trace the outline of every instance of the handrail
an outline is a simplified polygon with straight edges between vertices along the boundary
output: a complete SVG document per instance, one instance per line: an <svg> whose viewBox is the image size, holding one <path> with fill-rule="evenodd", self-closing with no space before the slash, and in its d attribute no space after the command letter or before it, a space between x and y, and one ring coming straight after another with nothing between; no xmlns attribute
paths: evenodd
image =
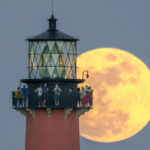
<svg viewBox="0 0 150 150"><path fill-rule="evenodd" d="M18 96L14 93L17 91L12 91L12 107L15 109L21 109L30 108L35 109L52 108L58 108L56 109L61 108L59 109L66 108L74 108L76 109L81 108L79 109L85 108L89 108L89 109L93 107L93 95L92 93L90 100L89 98L89 102L85 105L82 104L82 100L80 99L76 99L76 101L72 101L72 102L67 104L63 103L61 103L61 100L59 106L56 106L54 102L54 100L50 99L47 94L46 101L46 105L44 106L45 105L40 105L39 107L38 102L37 96L35 99L34 99L28 95L28 96L24 98L22 95ZM43 96L42 99L43 101Z"/></svg>

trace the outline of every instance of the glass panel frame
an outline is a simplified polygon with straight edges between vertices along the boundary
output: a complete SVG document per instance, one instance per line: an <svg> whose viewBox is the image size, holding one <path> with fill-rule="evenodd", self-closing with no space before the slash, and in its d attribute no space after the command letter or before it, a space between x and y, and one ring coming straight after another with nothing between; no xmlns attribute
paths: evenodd
<svg viewBox="0 0 150 150"><path fill-rule="evenodd" d="M77 56L76 47L76 42L72 41L32 41L34 42L29 42L29 70L29 78L34 79L51 78L74 79L76 79L76 60Z"/></svg>

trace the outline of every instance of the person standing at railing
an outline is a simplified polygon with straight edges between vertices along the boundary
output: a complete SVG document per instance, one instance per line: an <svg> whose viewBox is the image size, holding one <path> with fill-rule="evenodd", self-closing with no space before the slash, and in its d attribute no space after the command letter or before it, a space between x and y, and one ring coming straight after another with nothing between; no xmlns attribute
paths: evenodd
<svg viewBox="0 0 150 150"><path fill-rule="evenodd" d="M82 106L83 105L83 101L86 96L88 87L87 84L85 87L81 87L80 96Z"/></svg>
<svg viewBox="0 0 150 150"><path fill-rule="evenodd" d="M24 84L22 89L21 87L22 99L22 103L25 108L27 105L27 101L28 93L28 89Z"/></svg>
<svg viewBox="0 0 150 150"><path fill-rule="evenodd" d="M84 87L81 87L80 94L80 102L81 102L80 106L81 106L83 99L84 98L86 94L84 96Z"/></svg>
<svg viewBox="0 0 150 150"><path fill-rule="evenodd" d="M48 100L48 88L46 82L42 88L43 97L42 104L43 107L46 107L46 103Z"/></svg>
<svg viewBox="0 0 150 150"><path fill-rule="evenodd" d="M93 105L93 90L90 86L89 89L89 104L91 108Z"/></svg>
<svg viewBox="0 0 150 150"><path fill-rule="evenodd" d="M77 88L77 105L76 103L77 107L80 107L81 103L80 94L80 90L81 92L80 88Z"/></svg>
<svg viewBox="0 0 150 150"><path fill-rule="evenodd" d="M88 85L87 85L83 88L83 92L84 98L86 96L88 88Z"/></svg>
<svg viewBox="0 0 150 150"><path fill-rule="evenodd" d="M62 90L61 89L58 85L59 84L56 84L54 90L53 89L54 93L55 106L59 106L59 105L60 101L59 103L60 98L60 94Z"/></svg>
<svg viewBox="0 0 150 150"><path fill-rule="evenodd" d="M21 107L22 106L22 102L21 93L20 87L19 86L15 92L15 98L16 104L15 102L16 106L20 106Z"/></svg>
<svg viewBox="0 0 150 150"><path fill-rule="evenodd" d="M42 103L42 94L43 90L42 89L42 85L40 85L39 88L35 89L36 94L37 92L38 100L38 107L41 107Z"/></svg>
<svg viewBox="0 0 150 150"><path fill-rule="evenodd" d="M82 102L83 106L88 106L90 98L90 91L89 87L86 86L87 91L86 89L86 95L83 100Z"/></svg>

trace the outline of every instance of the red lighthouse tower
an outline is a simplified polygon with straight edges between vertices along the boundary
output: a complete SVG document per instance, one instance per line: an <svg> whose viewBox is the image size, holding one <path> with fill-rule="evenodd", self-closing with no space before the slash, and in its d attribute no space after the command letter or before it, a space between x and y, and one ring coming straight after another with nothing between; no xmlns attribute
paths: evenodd
<svg viewBox="0 0 150 150"><path fill-rule="evenodd" d="M83 79L77 79L76 76L77 71L76 60L77 55L76 44L78 39L57 30L56 27L56 19L53 14L49 20L49 29L41 34L31 37L27 39L29 43L29 64L28 68L29 78L27 79L22 79L21 82L24 86L23 88L18 88L18 90L13 93L13 108L20 112L26 116L26 133L25 150L80 150L79 131L79 116L90 109L92 104L92 99L91 98L89 104L85 105L81 105L81 99L80 90L77 86L85 80Z"/></svg>

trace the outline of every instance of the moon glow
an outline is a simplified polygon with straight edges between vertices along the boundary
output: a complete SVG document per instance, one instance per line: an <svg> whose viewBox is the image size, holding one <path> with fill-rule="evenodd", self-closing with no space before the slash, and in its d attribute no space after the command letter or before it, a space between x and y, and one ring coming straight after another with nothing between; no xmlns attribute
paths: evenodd
<svg viewBox="0 0 150 150"><path fill-rule="evenodd" d="M150 118L150 74L149 70L143 62L136 57L130 53L122 50L111 48L102 48L89 51L79 56L77 60L79 69L78 70L78 77L82 78L81 77L83 71L88 70L90 76L82 86L86 85L86 84L92 87L94 91L93 98L93 109L86 113L80 117L80 135L88 139L99 142L115 142L123 140L131 137L136 134L142 129L146 126Z"/></svg>

